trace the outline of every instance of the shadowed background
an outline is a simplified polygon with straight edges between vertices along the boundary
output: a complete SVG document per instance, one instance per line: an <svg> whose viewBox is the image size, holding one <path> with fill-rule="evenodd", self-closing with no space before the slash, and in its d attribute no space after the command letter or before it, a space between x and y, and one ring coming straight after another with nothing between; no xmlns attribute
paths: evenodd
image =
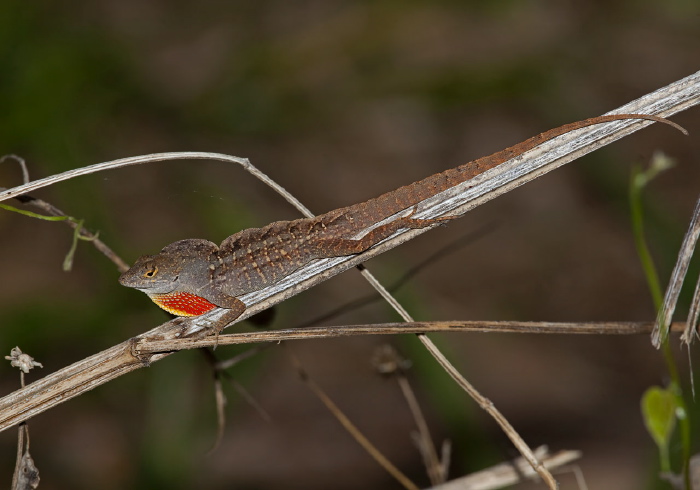
<svg viewBox="0 0 700 490"><path fill-rule="evenodd" d="M152 152L190 150L221 152L246 157L318 213L357 202L502 148L560 124L600 114L696 71L699 10L696 2L488 2L251 2L244 5L215 2L140 2L99 0L70 6L7 1L0 5L0 154L15 153L27 159L32 179L111 159ZM375 346L391 341L414 363L410 375L436 438L453 440L452 477L517 455L498 428L429 359L413 336L402 338L354 338L273 346L230 371L272 418L268 423L228 385L227 428L221 448L209 455L216 425L211 377L201 354L185 352L110 383L31 420L32 452L42 475L41 488L397 488L298 380L285 351L299 356L311 375L384 453L421 486L429 485L409 433L415 428L396 383L373 374L370 361ZM631 167L645 164L658 148L678 160L678 167L657 179L647 193L647 230L664 285L698 192L699 112L694 108L673 118L692 132L689 139L657 124L521 188L368 264L387 284L437 249L489 224L489 232L427 267L397 294L416 319L550 320L555 321L650 320L655 315L632 241L626 193ZM609 338L472 334L435 336L435 341L471 381L496 404L529 444L584 450L581 467L591 488L640 488L653 482L657 456L639 415L639 398L646 387L666 381L661 359L646 337ZM67 227L0 211L0 345L6 356L16 344L45 365L31 380L153 327L168 318L141 293L118 286L115 268L87 244L80 244L73 272L63 273L60 265L72 239ZM179 238L202 237L218 242L238 229L299 216L280 198L234 165L198 161L154 164L83 177L36 193L84 222L129 262ZM279 306L272 328L290 328L371 291L352 270ZM328 321L330 325L395 320L395 316L379 302ZM0 434L0 482L11 479L16 440L15 429ZM19 168L7 161L0 166L0 186L20 184ZM2 394L16 389L20 381L7 363L0 369ZM215 354L222 359L243 350L221 347ZM572 475L562 477L563 488L575 488Z"/></svg>

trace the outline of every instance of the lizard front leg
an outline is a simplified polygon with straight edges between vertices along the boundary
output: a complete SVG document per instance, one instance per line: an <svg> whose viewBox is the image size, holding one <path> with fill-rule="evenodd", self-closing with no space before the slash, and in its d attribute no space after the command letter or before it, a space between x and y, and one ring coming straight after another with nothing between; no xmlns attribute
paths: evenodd
<svg viewBox="0 0 700 490"><path fill-rule="evenodd" d="M363 252L391 235L402 228L419 229L446 222L460 216L452 216L424 219L416 219L411 217L416 211L415 207L411 214L405 217L399 218L387 224L375 228L359 239L327 238L321 238L310 243L316 249L317 257L331 257L351 255Z"/></svg>
<svg viewBox="0 0 700 490"><path fill-rule="evenodd" d="M222 295L220 298L211 298L215 305L226 310L217 320L207 323L204 329L198 331L191 335L191 337L198 338L203 338L211 335L215 335L218 341L218 336L225 327L237 319L246 310L246 305L242 301L235 297Z"/></svg>

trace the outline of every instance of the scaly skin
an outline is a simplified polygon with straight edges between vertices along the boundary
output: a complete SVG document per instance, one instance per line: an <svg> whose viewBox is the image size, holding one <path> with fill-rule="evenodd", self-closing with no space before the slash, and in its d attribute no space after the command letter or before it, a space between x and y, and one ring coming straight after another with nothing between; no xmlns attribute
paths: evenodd
<svg viewBox="0 0 700 490"><path fill-rule="evenodd" d="M431 176L364 202L331 211L313 218L274 222L264 227L243 230L226 238L220 246L203 239L180 240L167 246L158 254L140 257L132 267L118 279L122 285L142 290L160 307L173 314L183 316L197 316L218 307L230 310L210 328L217 334L245 311L245 304L237 298L246 293L262 289L277 282L314 259L350 255L362 252L403 228L421 228L455 218L414 219L409 215L378 227L358 239L352 239L362 230L449 188L474 177L549 140L573 130L596 124L623 119L646 119L671 125L683 131L681 127L665 119L649 115L622 114L596 117L560 126L493 154Z"/></svg>

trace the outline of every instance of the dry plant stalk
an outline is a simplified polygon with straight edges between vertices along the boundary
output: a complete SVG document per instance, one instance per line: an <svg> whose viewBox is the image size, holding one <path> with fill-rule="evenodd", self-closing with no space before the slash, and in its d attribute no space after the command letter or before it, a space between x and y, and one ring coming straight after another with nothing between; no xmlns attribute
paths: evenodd
<svg viewBox="0 0 700 490"><path fill-rule="evenodd" d="M679 251L677 261L667 287L662 307L660 308L652 335L652 344L659 349L668 334L670 324L680 295L681 289L687 274L692 256L695 250L700 233L700 198L696 204L689 226ZM695 290L685 329L681 337L683 343L690 345L697 334L696 328L700 314L700 277Z"/></svg>
<svg viewBox="0 0 700 490"><path fill-rule="evenodd" d="M518 458L511 462L504 463L461 477L431 488L430 490L488 490L497 489L516 484L524 480L536 478L535 473L523 458ZM542 461L544 466L550 469L561 468L580 458L582 454L578 451L561 451L550 455L547 446L540 446L533 451L537 458Z"/></svg>

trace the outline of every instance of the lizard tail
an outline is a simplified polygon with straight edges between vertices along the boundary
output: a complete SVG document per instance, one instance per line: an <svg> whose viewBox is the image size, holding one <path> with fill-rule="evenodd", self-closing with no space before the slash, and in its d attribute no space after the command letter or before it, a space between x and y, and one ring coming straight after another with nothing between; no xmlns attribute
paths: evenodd
<svg viewBox="0 0 700 490"><path fill-rule="evenodd" d="M414 205L423 200L480 174L526 152L549 140L572 131L597 124L626 119L648 120L669 125L687 135L688 131L676 123L659 116L644 114L610 114L591 118L563 125L549 130L510 147L492 154L430 176L424 179L382 195L366 202L361 211L363 216L371 216L374 221L378 221ZM353 211L350 206L346 211ZM358 215L359 220L362 221L362 217Z"/></svg>
<svg viewBox="0 0 700 490"><path fill-rule="evenodd" d="M629 119L654 121L669 125L687 135L689 131L674 122L659 116L643 114L614 114L595 117L563 125L530 138L522 142L490 155L443 172L448 180L453 181L455 185L471 178L524 153L554 138L575 130L602 123Z"/></svg>

